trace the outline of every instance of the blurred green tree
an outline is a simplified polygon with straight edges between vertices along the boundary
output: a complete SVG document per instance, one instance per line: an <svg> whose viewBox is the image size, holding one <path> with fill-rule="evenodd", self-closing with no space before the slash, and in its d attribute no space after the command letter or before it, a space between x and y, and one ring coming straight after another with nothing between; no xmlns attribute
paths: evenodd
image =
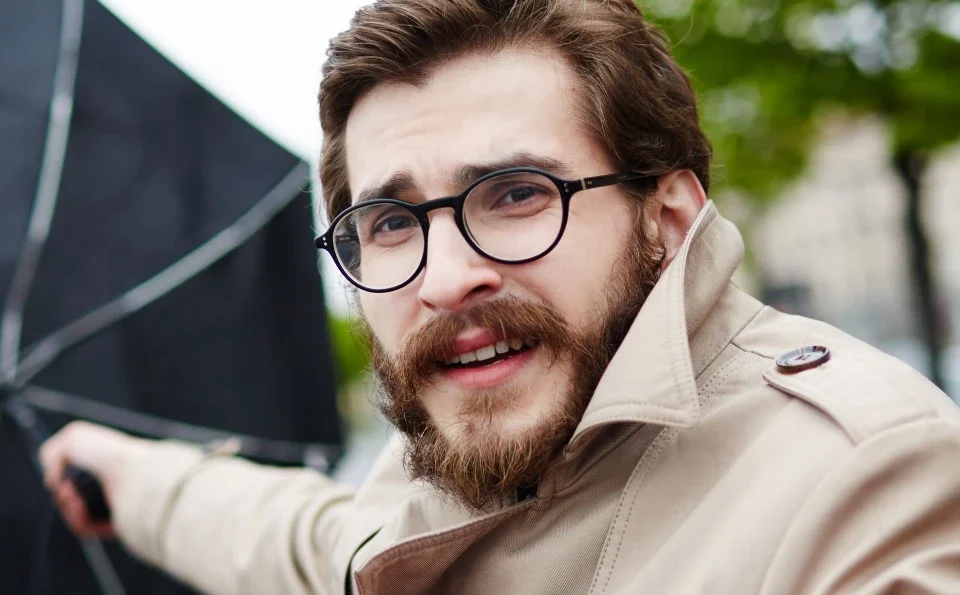
<svg viewBox="0 0 960 595"><path fill-rule="evenodd" d="M328 325L336 366L338 386L342 388L362 379L368 368L369 360L368 354L363 341L359 336L360 333L356 321L347 316L328 314Z"/></svg>
<svg viewBox="0 0 960 595"><path fill-rule="evenodd" d="M918 333L930 352L930 379L943 387L942 361L948 330L942 313L937 284L932 270L929 241L922 224L923 173L931 153L960 137L960 1L926 0L640 0L641 8L669 34L678 61L690 72L701 98L703 123L714 144L718 164L717 187L731 188L760 203L774 199L782 185L804 171L822 114L836 110L856 115L877 114L891 129L891 165L904 186L905 233L908 240L911 284L920 317Z"/></svg>

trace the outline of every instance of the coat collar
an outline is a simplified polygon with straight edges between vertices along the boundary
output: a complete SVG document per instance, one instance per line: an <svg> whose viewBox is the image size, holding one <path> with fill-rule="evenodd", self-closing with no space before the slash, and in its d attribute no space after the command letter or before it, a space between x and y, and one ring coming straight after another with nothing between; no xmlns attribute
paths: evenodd
<svg viewBox="0 0 960 595"><path fill-rule="evenodd" d="M733 286L731 278L743 258L744 245L740 233L732 223L720 216L713 202L708 202L692 227L679 253L664 273L638 314L623 343L608 366L571 441L576 441L586 430L610 423L629 422L688 427L695 425L700 415L696 378L719 354L743 326L758 313L762 305Z"/></svg>

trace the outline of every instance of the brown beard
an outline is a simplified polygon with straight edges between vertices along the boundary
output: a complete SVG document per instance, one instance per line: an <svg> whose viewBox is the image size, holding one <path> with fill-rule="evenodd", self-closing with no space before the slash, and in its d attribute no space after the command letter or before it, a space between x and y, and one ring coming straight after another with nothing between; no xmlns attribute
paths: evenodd
<svg viewBox="0 0 960 595"><path fill-rule="evenodd" d="M659 278L665 252L662 243L644 237L638 215L637 231L615 266L608 284L603 285L605 295L585 329L573 329L552 306L512 296L483 302L462 315L445 314L433 318L414 334L396 357L390 357L368 328L364 328L370 342L372 365L379 378L382 389L378 405L385 416L407 437L405 463L411 476L428 482L476 512L510 502L520 487L534 485L575 431L603 373L624 338L647 296ZM570 364L569 386L553 411L522 432L507 435L492 428L494 413L507 413L518 389L495 389L471 395L460 408L456 432L442 433L421 403L420 395L438 376L441 369L437 362L447 361L454 338L467 326L487 328L500 338L537 337L553 364Z"/></svg>

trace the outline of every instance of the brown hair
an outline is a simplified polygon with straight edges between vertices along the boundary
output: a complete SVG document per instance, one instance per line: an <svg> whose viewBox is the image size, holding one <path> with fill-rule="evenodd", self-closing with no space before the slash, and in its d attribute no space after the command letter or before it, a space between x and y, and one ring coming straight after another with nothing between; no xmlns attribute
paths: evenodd
<svg viewBox="0 0 960 595"><path fill-rule="evenodd" d="M695 95L687 77L670 55L664 35L644 19L633 0L381 0L357 12L349 29L331 41L319 94L321 126L325 132L319 173L328 215L332 218L351 204L344 140L347 119L355 103L376 85L393 80L421 85L436 65L470 52L495 51L510 45L543 44L557 48L571 64L584 89L577 101L580 119L605 148L617 170L659 175L682 169L693 170L706 191L709 187L710 145L699 126Z"/></svg>

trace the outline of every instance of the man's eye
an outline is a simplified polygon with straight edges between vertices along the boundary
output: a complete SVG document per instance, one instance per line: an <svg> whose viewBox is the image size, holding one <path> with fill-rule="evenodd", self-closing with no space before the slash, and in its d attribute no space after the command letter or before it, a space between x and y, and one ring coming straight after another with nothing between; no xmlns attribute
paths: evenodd
<svg viewBox="0 0 960 595"><path fill-rule="evenodd" d="M387 233L404 230L418 225L417 221L412 216L395 214L382 217L373 228L373 233L378 234Z"/></svg>
<svg viewBox="0 0 960 595"><path fill-rule="evenodd" d="M522 185L512 187L500 193L498 198L491 206L495 208L521 204L531 202L532 200L544 197L547 193L535 185Z"/></svg>
<svg viewBox="0 0 960 595"><path fill-rule="evenodd" d="M502 204L519 203L528 200L536 195L537 189L531 186L524 186L511 189L503 195L499 202Z"/></svg>

